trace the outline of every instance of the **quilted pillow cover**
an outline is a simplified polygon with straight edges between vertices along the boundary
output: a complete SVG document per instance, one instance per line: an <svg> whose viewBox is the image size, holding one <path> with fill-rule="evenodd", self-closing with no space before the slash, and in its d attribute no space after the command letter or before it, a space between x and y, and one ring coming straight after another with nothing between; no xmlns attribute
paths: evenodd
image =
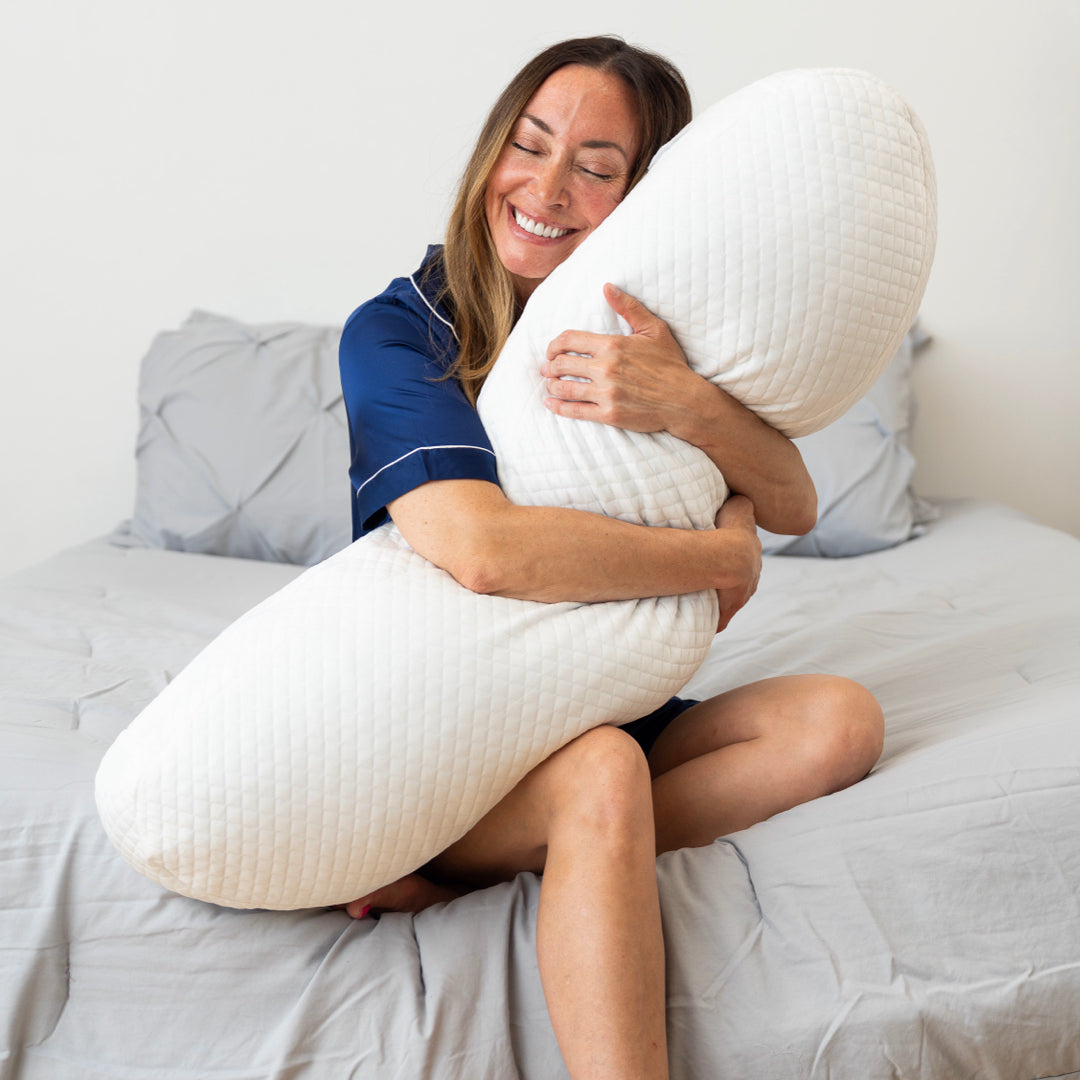
<svg viewBox="0 0 1080 1080"><path fill-rule="evenodd" d="M583 730L647 714L686 684L712 643L717 613L714 592L599 604L542 604L473 594L413 552L390 524L310 570L226 629L121 735L102 761L97 780L98 809L110 838L136 869L176 892L230 906L292 908L346 902L418 867L465 832L530 769ZM791 436L811 433L839 415L863 394L892 358L917 311L932 261L937 216L933 173L923 128L896 92L863 72L791 71L758 82L712 107L660 153L646 177L594 234L535 291L482 393L479 408L499 459L501 482L514 501L574 506L648 524L710 529L727 487L704 453L665 434L646 435L560 418L544 409L538 369L550 339L567 326L607 333L621 330L600 289L606 280L620 285L668 322L695 367Z"/></svg>

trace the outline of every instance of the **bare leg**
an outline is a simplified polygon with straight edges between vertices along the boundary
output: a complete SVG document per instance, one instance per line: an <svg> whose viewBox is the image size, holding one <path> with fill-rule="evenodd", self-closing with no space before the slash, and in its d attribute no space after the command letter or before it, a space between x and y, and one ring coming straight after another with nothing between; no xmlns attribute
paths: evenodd
<svg viewBox="0 0 1080 1080"><path fill-rule="evenodd" d="M711 843L717 837L745 828L773 815L856 782L872 768L882 749L883 721L880 707L869 691L849 680L829 676L807 675L769 679L730 691L687 710L662 733L650 752L658 852Z"/></svg>
<svg viewBox="0 0 1080 1080"><path fill-rule="evenodd" d="M442 882L453 882L449 894L508 880L524 869L542 873L537 929L538 965L553 1028L572 1080L667 1080L667 1061L663 945L656 875L651 780L644 755L630 736L614 727L601 727L576 738L532 771L462 839L427 865L424 878L414 874L346 907L355 918L370 904L371 909L418 910L441 899Z"/></svg>
<svg viewBox="0 0 1080 1080"><path fill-rule="evenodd" d="M538 767L460 842L432 862L438 874L479 885L508 878L522 869L543 870L537 928L539 968L553 1028L570 1075L577 1080L667 1080L667 1066L663 945L655 867L655 844L648 767L638 745L618 728L602 727L577 738Z"/></svg>

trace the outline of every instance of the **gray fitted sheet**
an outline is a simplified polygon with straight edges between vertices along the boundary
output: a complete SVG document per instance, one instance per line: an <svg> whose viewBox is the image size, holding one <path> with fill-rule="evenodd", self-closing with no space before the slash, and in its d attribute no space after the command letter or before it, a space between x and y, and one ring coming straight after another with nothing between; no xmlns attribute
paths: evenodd
<svg viewBox="0 0 1080 1080"><path fill-rule="evenodd" d="M924 536L894 549L846 560L768 558L758 595L720 638L687 692L698 697L778 672L829 671L857 678L876 692L886 709L888 733L882 761L866 781L702 848L671 853L658 860L668 959L668 1018L673 1080L964 1078L1015 1080L1080 1074L1080 542L988 503L956 502ZM108 742L196 651L235 616L298 573L298 568L209 556L114 547L99 541L70 550L0 585L0 1077L30 1080L113 1078L547 1080L565 1075L550 1029L536 971L533 931L539 883L532 874L424 912L353 923L340 911L248 912L225 910L170 894L133 873L111 849L94 815L91 781Z"/></svg>

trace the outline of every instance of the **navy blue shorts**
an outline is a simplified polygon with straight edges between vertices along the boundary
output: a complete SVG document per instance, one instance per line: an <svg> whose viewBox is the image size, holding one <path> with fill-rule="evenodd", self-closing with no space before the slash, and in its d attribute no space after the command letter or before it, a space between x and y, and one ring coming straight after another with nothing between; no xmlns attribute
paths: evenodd
<svg viewBox="0 0 1080 1080"><path fill-rule="evenodd" d="M622 725L622 730L627 731L641 746L647 756L658 737L673 720L691 707L699 703L699 700L673 697L657 710L646 716Z"/></svg>

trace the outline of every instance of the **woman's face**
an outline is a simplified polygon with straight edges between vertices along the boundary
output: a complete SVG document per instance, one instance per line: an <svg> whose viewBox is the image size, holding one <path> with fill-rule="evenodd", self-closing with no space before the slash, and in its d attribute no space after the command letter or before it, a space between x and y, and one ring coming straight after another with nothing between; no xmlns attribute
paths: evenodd
<svg viewBox="0 0 1080 1080"><path fill-rule="evenodd" d="M641 142L639 113L632 93L618 76L573 63L554 72L527 103L489 177L485 195L487 220L499 259L513 277L521 301L609 215L622 198Z"/></svg>

